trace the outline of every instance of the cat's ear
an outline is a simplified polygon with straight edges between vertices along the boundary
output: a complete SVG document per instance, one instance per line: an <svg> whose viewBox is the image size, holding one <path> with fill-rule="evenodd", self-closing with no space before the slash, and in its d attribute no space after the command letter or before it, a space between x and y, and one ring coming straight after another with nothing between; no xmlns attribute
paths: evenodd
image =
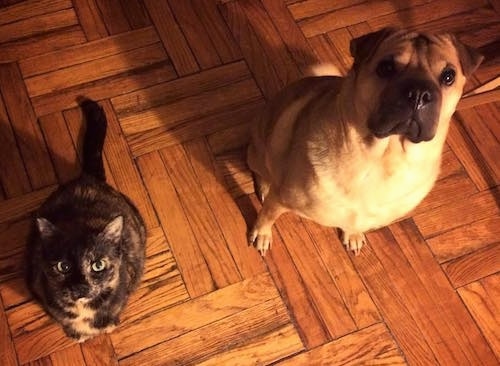
<svg viewBox="0 0 500 366"><path fill-rule="evenodd" d="M57 230L57 228L48 220L42 217L36 218L36 222L37 228L42 238L48 238L54 235Z"/></svg>
<svg viewBox="0 0 500 366"><path fill-rule="evenodd" d="M108 223L104 229L101 234L103 238L107 241L117 241L121 238L123 227L123 216L118 216L110 222Z"/></svg>

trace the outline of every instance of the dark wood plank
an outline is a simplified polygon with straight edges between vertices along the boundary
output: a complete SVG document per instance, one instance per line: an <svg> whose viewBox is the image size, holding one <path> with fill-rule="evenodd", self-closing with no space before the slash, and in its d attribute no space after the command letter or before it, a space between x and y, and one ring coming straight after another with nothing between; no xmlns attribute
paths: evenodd
<svg viewBox="0 0 500 366"><path fill-rule="evenodd" d="M32 107L19 69L16 64L4 64L0 66L0 90L19 148L29 178L33 189L41 188L56 182L56 178L54 172L51 161Z"/></svg>
<svg viewBox="0 0 500 366"><path fill-rule="evenodd" d="M84 32L86 37L89 41L98 39L103 38L109 35L99 10L96 0L74 0L73 4L82 28Z"/></svg>
<svg viewBox="0 0 500 366"><path fill-rule="evenodd" d="M187 75L199 71L199 67L193 54L186 40L179 27L169 6L168 2L160 2L152 0L145 0L145 4L162 41L174 65L176 70L179 75Z"/></svg>
<svg viewBox="0 0 500 366"><path fill-rule="evenodd" d="M74 144L62 113L54 113L40 118L40 126L44 135L46 143L54 165L56 174L58 178L59 183L65 183L79 176L81 169Z"/></svg>
<svg viewBox="0 0 500 366"><path fill-rule="evenodd" d="M103 21L109 34L112 35L117 34L131 30L131 27L125 14L120 0L96 0Z"/></svg>
<svg viewBox="0 0 500 366"><path fill-rule="evenodd" d="M31 191L31 185L27 174L24 165L11 124L10 124L6 109L2 98L0 98L0 154L3 158L0 161L0 179L5 197L10 198L18 196Z"/></svg>
<svg viewBox="0 0 500 366"><path fill-rule="evenodd" d="M201 69L208 69L220 65L221 61L208 33L201 19L197 14L195 4L190 0L183 1L169 0L168 2L173 14L187 41Z"/></svg>

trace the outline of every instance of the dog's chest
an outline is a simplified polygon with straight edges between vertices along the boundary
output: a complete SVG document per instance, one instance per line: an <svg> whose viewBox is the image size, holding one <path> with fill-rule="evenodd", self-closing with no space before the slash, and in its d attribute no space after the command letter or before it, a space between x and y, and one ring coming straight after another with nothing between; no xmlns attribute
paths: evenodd
<svg viewBox="0 0 500 366"><path fill-rule="evenodd" d="M328 174L320 175L315 190L316 199L311 211L307 216L323 225L339 227L361 232L386 225L406 214L418 205L431 189L439 172L439 161L416 161L410 162L400 162L395 166L388 167L376 162L369 165L362 171L353 171L347 166L334 174Z"/></svg>

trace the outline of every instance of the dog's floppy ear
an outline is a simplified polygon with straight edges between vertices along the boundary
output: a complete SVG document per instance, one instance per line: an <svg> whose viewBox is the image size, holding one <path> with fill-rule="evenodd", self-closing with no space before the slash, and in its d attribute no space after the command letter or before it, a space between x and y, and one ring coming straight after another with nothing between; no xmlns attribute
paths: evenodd
<svg viewBox="0 0 500 366"><path fill-rule="evenodd" d="M361 64L372 56L382 41L390 35L397 31L397 29L388 27L359 37L351 40L350 45L350 51L351 55L354 59L354 63L353 67L356 71Z"/></svg>
<svg viewBox="0 0 500 366"><path fill-rule="evenodd" d="M451 40L457 51L458 55L461 65L463 74L467 78L472 75L484 59L484 56L480 54L477 50L465 44L458 40L455 36L450 34L449 36Z"/></svg>

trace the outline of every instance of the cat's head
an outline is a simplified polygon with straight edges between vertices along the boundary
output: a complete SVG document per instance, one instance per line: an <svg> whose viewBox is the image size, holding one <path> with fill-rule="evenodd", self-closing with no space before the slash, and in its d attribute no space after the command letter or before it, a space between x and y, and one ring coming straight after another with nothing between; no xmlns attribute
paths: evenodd
<svg viewBox="0 0 500 366"><path fill-rule="evenodd" d="M121 262L121 246L123 226L123 216L118 216L107 224L102 230L94 230L74 224L62 226L57 226L47 219L42 217L36 218L36 228L41 244L41 265L47 279L47 285L54 294L66 301L75 301L81 299L89 301L108 296L118 284L118 280Z"/></svg>

